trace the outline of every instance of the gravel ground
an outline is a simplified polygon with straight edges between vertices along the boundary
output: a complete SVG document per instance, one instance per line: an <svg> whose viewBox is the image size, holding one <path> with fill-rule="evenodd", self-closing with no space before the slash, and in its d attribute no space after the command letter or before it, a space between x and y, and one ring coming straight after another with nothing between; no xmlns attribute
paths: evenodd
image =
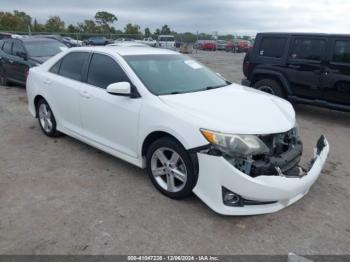
<svg viewBox="0 0 350 262"><path fill-rule="evenodd" d="M274 214L244 217L226 217L215 214L194 196L182 201L169 200L154 189L144 171L67 136L51 139L43 135L36 120L32 118L27 110L25 89L20 87L0 87L0 254L197 254L286 254L290 252L301 254L350 254L350 172L349 150L350 144L350 114L300 105L295 106L300 131L305 147L304 162L311 157L313 147L320 135L325 133L331 145L331 153L322 175L306 197L288 208ZM242 77L241 70L243 55L218 52L196 52L193 56L230 80L238 83Z"/></svg>

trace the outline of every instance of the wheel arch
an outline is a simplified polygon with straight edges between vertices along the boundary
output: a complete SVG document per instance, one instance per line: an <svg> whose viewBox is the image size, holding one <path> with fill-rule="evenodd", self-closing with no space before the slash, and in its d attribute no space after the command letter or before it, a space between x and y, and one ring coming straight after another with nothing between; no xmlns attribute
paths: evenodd
<svg viewBox="0 0 350 262"><path fill-rule="evenodd" d="M38 104L41 99L44 99L46 101L44 97L41 95L36 95L34 99L35 115L36 119L38 116Z"/></svg>
<svg viewBox="0 0 350 262"><path fill-rule="evenodd" d="M252 77L252 81L251 86L252 86L257 82L260 80L265 79L272 79L276 81L281 84L282 87L286 94L286 95L290 95L293 94L292 90L288 81L284 75L282 73L269 70L257 70L253 73Z"/></svg>

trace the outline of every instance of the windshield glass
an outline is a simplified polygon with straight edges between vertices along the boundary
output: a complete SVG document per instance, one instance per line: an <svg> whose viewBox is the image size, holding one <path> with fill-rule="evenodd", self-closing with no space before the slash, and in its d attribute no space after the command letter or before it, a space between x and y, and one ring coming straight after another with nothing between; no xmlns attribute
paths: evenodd
<svg viewBox="0 0 350 262"><path fill-rule="evenodd" d="M64 50L68 48L63 44L57 41L31 41L29 42L24 42L25 47L30 57L51 57Z"/></svg>
<svg viewBox="0 0 350 262"><path fill-rule="evenodd" d="M159 37L159 41L170 42L174 42L174 40L175 42L174 37Z"/></svg>
<svg viewBox="0 0 350 262"><path fill-rule="evenodd" d="M184 55L134 55L132 56L124 56L124 58L140 79L144 84L153 94L158 95L172 94L193 92L216 88L228 85L226 81L210 70L194 60Z"/></svg>

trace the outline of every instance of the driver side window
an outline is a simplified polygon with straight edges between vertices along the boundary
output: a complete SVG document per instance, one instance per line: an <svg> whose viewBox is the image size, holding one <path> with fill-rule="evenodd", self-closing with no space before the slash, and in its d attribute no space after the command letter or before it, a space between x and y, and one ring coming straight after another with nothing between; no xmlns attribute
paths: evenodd
<svg viewBox="0 0 350 262"><path fill-rule="evenodd" d="M13 55L18 56L18 53L25 53L25 51L20 41L14 41L12 51Z"/></svg>
<svg viewBox="0 0 350 262"><path fill-rule="evenodd" d="M87 82L92 85L105 89L109 85L113 83L120 82L130 82L130 81L121 67L109 56L95 53L92 57L90 64L88 73Z"/></svg>

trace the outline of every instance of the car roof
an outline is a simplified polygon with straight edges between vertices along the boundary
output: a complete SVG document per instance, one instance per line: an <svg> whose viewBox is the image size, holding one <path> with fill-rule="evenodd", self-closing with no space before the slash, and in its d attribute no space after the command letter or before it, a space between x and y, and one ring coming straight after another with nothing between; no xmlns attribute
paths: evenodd
<svg viewBox="0 0 350 262"><path fill-rule="evenodd" d="M350 34L337 34L319 33L315 33L297 32L263 32L261 33L256 34L259 35L275 35L288 36L292 35L299 36L312 36L329 37L350 37Z"/></svg>
<svg viewBox="0 0 350 262"><path fill-rule="evenodd" d="M107 46L99 47L95 46L89 47L91 46L87 47L78 47L72 48L69 50L76 51L85 51L89 52L98 51L107 53L111 54L115 54L116 53L122 56L137 55L175 55L181 55L177 52L166 49L157 48L143 47L135 47L111 46Z"/></svg>

